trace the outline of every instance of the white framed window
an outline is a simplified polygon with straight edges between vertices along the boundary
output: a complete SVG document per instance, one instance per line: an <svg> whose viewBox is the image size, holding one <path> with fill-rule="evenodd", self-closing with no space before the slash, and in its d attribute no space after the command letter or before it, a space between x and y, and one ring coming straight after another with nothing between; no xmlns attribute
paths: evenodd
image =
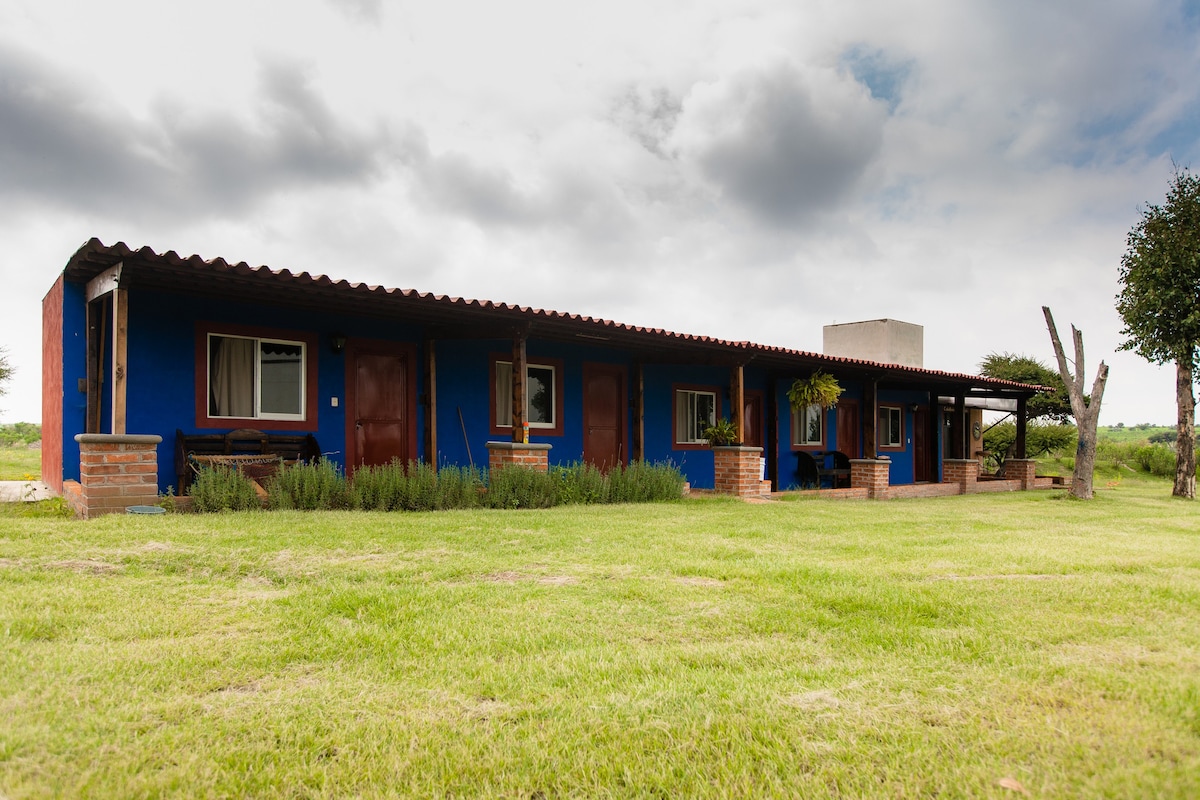
<svg viewBox="0 0 1200 800"><path fill-rule="evenodd" d="M529 363L526 367L526 420L531 428L544 429L554 429L558 427L558 367L554 365ZM495 406L494 426L501 428L512 428L512 362L496 360L494 364L494 388Z"/></svg>
<svg viewBox="0 0 1200 800"><path fill-rule="evenodd" d="M717 417L717 394L713 391L680 388L675 390L675 444L704 444L708 442L702 434L707 428L715 424Z"/></svg>
<svg viewBox="0 0 1200 800"><path fill-rule="evenodd" d="M888 406L880 406L879 413L878 438L880 447L893 448L904 448L903 421L903 411L900 407Z"/></svg>
<svg viewBox="0 0 1200 800"><path fill-rule="evenodd" d="M255 419L293 421L305 419L307 346L306 342L209 333L207 342L208 418Z"/></svg>
<svg viewBox="0 0 1200 800"><path fill-rule="evenodd" d="M825 420L825 412L819 405L811 405L792 410L792 445L802 447L824 446Z"/></svg>

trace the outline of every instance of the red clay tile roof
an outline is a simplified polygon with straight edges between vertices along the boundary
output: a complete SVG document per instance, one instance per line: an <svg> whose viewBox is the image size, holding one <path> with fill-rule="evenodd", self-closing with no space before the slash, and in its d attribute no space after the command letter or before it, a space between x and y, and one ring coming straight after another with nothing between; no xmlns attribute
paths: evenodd
<svg viewBox="0 0 1200 800"><path fill-rule="evenodd" d="M597 340L641 351L666 352L724 364L756 362L777 369L811 369L825 366L879 377L884 382L908 384L933 384L931 388L958 389L982 396L1027 396L1045 388L1004 380L822 354L742 341L733 341L626 324L570 313L330 279L326 276L249 266L245 261L232 264L221 258L207 260L197 255L182 257L172 250L159 254L147 246L134 250L121 241L109 247L94 237L71 256L63 272L69 279L86 281L118 262L124 263L129 285L164 290L182 289L220 296L236 293L239 298L267 303L285 302L322 311L338 310L354 314L395 312L400 306L408 319L458 330L487 327L490 338L499 338L507 333L526 329L542 337L568 341Z"/></svg>

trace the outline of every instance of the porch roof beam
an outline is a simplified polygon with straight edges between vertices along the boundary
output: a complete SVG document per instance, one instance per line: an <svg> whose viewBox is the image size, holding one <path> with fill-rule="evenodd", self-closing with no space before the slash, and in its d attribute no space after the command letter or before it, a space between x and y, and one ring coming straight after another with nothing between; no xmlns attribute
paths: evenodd
<svg viewBox="0 0 1200 800"><path fill-rule="evenodd" d="M120 284L123 263L119 262L107 269L87 282L85 290L86 301L90 303L116 290Z"/></svg>

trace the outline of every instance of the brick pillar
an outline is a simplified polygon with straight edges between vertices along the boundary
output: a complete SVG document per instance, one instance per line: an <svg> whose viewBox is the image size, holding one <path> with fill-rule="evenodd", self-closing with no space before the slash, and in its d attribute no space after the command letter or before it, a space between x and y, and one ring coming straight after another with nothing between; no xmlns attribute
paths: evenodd
<svg viewBox="0 0 1200 800"><path fill-rule="evenodd" d="M489 470L495 470L510 466L521 466L543 472L548 472L548 455L552 445L543 443L488 442L486 446L489 452Z"/></svg>
<svg viewBox="0 0 1200 800"><path fill-rule="evenodd" d="M713 446L715 476L714 487L717 492L743 497L760 496L763 492L761 457L762 447L732 446Z"/></svg>
<svg viewBox="0 0 1200 800"><path fill-rule="evenodd" d="M1020 480L1022 490L1031 490L1035 487L1036 461L1032 459L1008 459L1004 465L1004 478L1010 480Z"/></svg>
<svg viewBox="0 0 1200 800"><path fill-rule="evenodd" d="M956 483L960 486L960 490L963 494L975 492L976 488L980 466L979 462L974 459L944 459L943 464L943 483Z"/></svg>
<svg viewBox="0 0 1200 800"><path fill-rule="evenodd" d="M102 434L79 434L74 437L80 446L80 481L78 493L72 492L76 514L86 519L106 514L123 512L128 505L153 505L158 501L157 446L163 439L157 435Z"/></svg>
<svg viewBox="0 0 1200 800"><path fill-rule="evenodd" d="M887 499L890 482L890 470L891 462L888 457L878 459L851 459L851 488L865 488L869 499Z"/></svg>

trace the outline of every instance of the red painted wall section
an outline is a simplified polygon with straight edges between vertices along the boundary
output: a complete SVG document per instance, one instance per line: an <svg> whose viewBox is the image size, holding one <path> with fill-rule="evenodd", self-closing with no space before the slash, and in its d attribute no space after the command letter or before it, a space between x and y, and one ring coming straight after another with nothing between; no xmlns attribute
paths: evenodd
<svg viewBox="0 0 1200 800"><path fill-rule="evenodd" d="M63 304L64 300L63 279L61 274L43 300L42 361L42 414L41 479L55 491L61 494L63 486L63 377L64 373L63 354Z"/></svg>

